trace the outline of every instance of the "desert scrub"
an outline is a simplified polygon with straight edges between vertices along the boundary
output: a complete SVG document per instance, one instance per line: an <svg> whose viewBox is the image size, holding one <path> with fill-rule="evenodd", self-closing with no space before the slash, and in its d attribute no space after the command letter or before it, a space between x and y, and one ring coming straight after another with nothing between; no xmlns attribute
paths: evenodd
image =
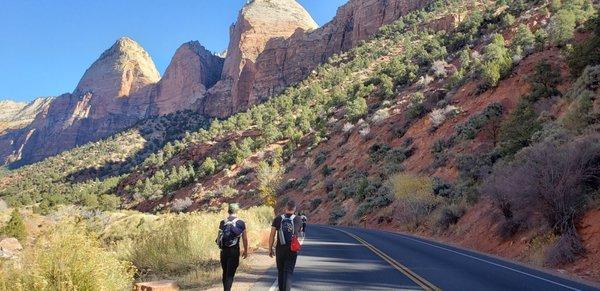
<svg viewBox="0 0 600 291"><path fill-rule="evenodd" d="M57 225L47 233L38 238L34 245L24 250L22 264L11 264L11 262L5 262L0 271L0 290L126 290L130 288L135 274L135 267L129 262L118 258L116 253L104 249L98 239L84 228L69 222L64 222Z"/></svg>
<svg viewBox="0 0 600 291"><path fill-rule="evenodd" d="M214 241L220 221L226 216L226 212L215 213L168 214L159 216L151 222L151 226L146 228L141 234L133 238L133 243L130 252L130 260L143 274L166 278L170 275L183 274L201 268L214 268L219 257L219 250ZM240 211L239 217L246 222L249 240L251 248L256 248L260 242L260 237L263 229L268 229L269 224L273 217L273 208L262 206Z"/></svg>
<svg viewBox="0 0 600 291"><path fill-rule="evenodd" d="M432 183L431 178L402 173L391 177L389 183L395 196L397 217L402 224L409 230L414 230L427 221L428 218L441 202L441 199L432 194Z"/></svg>

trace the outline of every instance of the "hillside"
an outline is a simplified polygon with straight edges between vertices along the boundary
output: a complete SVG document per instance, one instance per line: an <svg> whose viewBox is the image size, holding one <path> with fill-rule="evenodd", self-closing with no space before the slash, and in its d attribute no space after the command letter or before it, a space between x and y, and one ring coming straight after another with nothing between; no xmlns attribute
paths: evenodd
<svg viewBox="0 0 600 291"><path fill-rule="evenodd" d="M536 1L458 1L430 2L382 27L374 36L347 51L331 55L327 62L310 71L307 78L272 98L223 120L206 121L197 113L180 113L145 121L113 137L66 152L32 165L0 174L0 196L13 206L34 204L43 212L51 211L56 205L73 203L92 208L123 208L155 213L218 210L223 202L238 201L247 207L266 204L277 208L288 199L297 200L312 222L373 227L420 234L545 267L559 268L587 279L600 280L597 235L599 227L600 150L599 115L600 26L592 2L575 0L547 3ZM146 135L159 135L153 143Z"/></svg>

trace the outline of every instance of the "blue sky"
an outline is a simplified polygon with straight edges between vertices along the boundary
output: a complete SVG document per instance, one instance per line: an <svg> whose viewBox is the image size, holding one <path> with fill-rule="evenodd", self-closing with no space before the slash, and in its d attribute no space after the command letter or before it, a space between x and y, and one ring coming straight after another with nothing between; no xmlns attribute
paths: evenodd
<svg viewBox="0 0 600 291"><path fill-rule="evenodd" d="M176 49L183 43L192 40L197 40L210 50L217 52L226 49L229 37L229 27L235 21L238 12L246 0L105 0L98 1L87 0L4 0L0 12L0 100L5 99L28 101L40 96L53 96L72 91L85 71L98 56L121 36L129 36L141 44L151 55L162 75ZM310 13L320 26L331 20L340 5L344 4L348 0L298 0Z"/></svg>

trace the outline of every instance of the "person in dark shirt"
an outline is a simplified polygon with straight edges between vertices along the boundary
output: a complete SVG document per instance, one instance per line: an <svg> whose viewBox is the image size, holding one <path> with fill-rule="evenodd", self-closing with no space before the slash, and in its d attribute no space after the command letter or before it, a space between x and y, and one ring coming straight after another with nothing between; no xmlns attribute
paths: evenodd
<svg viewBox="0 0 600 291"><path fill-rule="evenodd" d="M237 217L237 213L240 207L238 203L233 203L229 205L228 210L229 216L220 222L219 229L220 235L224 232L227 224L234 226L236 231L240 233L237 237L229 241L224 245L221 246L220 261L223 271L222 280L224 291L230 291L233 283L236 271L239 265L240 251L240 237L243 242L243 251L241 255L244 260L247 256L248 242L245 222Z"/></svg>
<svg viewBox="0 0 600 291"><path fill-rule="evenodd" d="M278 283L280 291L287 291L291 290L293 273L296 263L298 253L290 251L290 241L283 241L281 229L283 218L290 219L293 223L293 232L295 235L299 234L302 226L302 222L301 217L294 214L296 210L296 203L291 199L286 205L284 214L278 216L273 220L269 242L270 257L276 256L276 263L278 271ZM273 246L275 242L275 237L277 233L277 243L274 251Z"/></svg>

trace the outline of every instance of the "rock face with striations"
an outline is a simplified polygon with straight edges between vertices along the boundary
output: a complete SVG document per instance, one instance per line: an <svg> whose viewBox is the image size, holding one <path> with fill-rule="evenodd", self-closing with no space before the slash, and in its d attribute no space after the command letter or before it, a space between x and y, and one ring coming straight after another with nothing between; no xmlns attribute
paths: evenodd
<svg viewBox="0 0 600 291"><path fill-rule="evenodd" d="M204 109L205 114L219 117L223 117L244 109L280 92L286 87L302 80L318 65L324 62L333 54L348 50L377 32L379 28L414 10L422 8L433 0L351 0L339 9L333 20L319 29L313 30L314 26L308 24L302 29L294 30L293 34L283 34L273 37L266 42L261 38L260 45L243 45L245 40L254 39L253 16L268 14L286 15L285 9L300 6L294 0L280 1L256 0L241 11L239 18L232 30L232 35L223 75L225 84L210 91ZM256 4L260 5L261 14L247 13ZM250 52L242 55L252 56L240 62L239 51L245 52L246 50ZM293 15L304 15L299 12L289 12ZM306 18L300 17L310 23ZM293 30L290 26L289 33Z"/></svg>
<svg viewBox="0 0 600 291"><path fill-rule="evenodd" d="M316 29L318 26L307 11L294 0L254 0L246 4L239 14L236 22L231 28L229 45L220 82L209 92L204 111L210 115L224 117L244 109L258 101L249 99L256 73L259 69L256 63L257 58L262 54L270 40L274 38L287 38L298 31L304 32Z"/></svg>
<svg viewBox="0 0 600 291"><path fill-rule="evenodd" d="M38 114L33 122L18 135L12 137L12 151L7 159L8 162L20 160L20 163L30 163L78 145L105 137L115 132L132 125L146 115L150 102L150 94L153 89L153 84L159 81L160 77L150 56L139 44L129 38L121 38L109 49L100 56L85 73L73 93L64 94L53 100L48 108Z"/></svg>
<svg viewBox="0 0 600 291"><path fill-rule="evenodd" d="M163 77L158 84L155 91L150 114L153 115L157 114L160 115L171 113L178 110L191 108L194 103L204 98L207 89L213 86L220 78L224 60L208 51L198 41L193 41L184 44L177 50Z"/></svg>
<svg viewBox="0 0 600 291"><path fill-rule="evenodd" d="M23 128L32 122L38 113L47 109L53 98L54 97L39 97L29 103L23 103L11 101L0 101L0 135L6 130L13 130Z"/></svg>

